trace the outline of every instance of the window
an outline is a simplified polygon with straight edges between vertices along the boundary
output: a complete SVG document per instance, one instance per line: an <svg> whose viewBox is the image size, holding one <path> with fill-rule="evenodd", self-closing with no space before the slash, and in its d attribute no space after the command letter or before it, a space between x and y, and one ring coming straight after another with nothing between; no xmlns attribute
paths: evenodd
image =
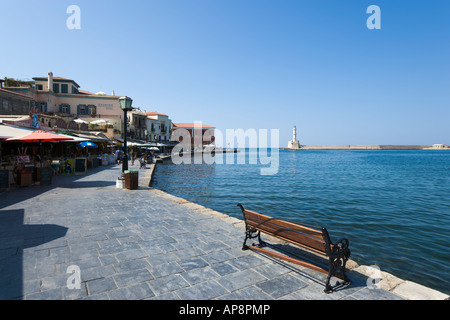
<svg viewBox="0 0 450 320"><path fill-rule="evenodd" d="M61 104L59 107L59 112L62 113L70 114L70 105L66 104Z"/></svg>
<svg viewBox="0 0 450 320"><path fill-rule="evenodd" d="M39 85L39 84L35 87L37 87L37 90L43 90L43 85Z"/></svg>
<svg viewBox="0 0 450 320"><path fill-rule="evenodd" d="M89 105L88 108L88 114L91 115L96 115L96 106L94 105Z"/></svg>
<svg viewBox="0 0 450 320"><path fill-rule="evenodd" d="M78 89L74 86L72 86L72 94L79 94L79 93Z"/></svg>
<svg viewBox="0 0 450 320"><path fill-rule="evenodd" d="M59 93L59 84L53 84L53 92L55 93Z"/></svg>
<svg viewBox="0 0 450 320"><path fill-rule="evenodd" d="M66 84L61 84L61 93L68 93L68 85Z"/></svg>
<svg viewBox="0 0 450 320"><path fill-rule="evenodd" d="M80 115L85 115L89 114L87 112L88 110L86 105L78 105L77 108L77 114Z"/></svg>
<svg viewBox="0 0 450 320"><path fill-rule="evenodd" d="M3 110L4 112L8 112L9 110L9 103L8 98L3 98Z"/></svg>
<svg viewBox="0 0 450 320"><path fill-rule="evenodd" d="M40 105L40 111L44 113L47 112L47 103L45 102L41 102Z"/></svg>
<svg viewBox="0 0 450 320"><path fill-rule="evenodd" d="M28 109L28 103L26 101L22 101L22 114L27 114L29 110Z"/></svg>

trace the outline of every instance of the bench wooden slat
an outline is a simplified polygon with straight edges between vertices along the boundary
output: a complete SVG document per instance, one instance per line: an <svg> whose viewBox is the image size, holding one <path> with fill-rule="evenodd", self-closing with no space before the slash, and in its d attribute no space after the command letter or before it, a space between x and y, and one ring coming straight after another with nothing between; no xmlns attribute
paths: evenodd
<svg viewBox="0 0 450 320"><path fill-rule="evenodd" d="M281 226L295 230L319 238L323 239L322 232L320 231L315 230L305 226L301 226L287 221L282 220L278 220L277 223ZM265 220L272 219L274 218L265 215L248 210L245 210L245 214L248 219L256 221L257 220L262 220L261 222Z"/></svg>
<svg viewBox="0 0 450 320"><path fill-rule="evenodd" d="M308 235L300 234L294 230L287 229L279 227L275 225L271 226L270 223L266 223L258 226L257 229L268 234L276 237L307 248L318 252L325 255L325 243L324 241ZM248 220L248 225L254 227L259 224Z"/></svg>
<svg viewBox="0 0 450 320"><path fill-rule="evenodd" d="M322 254L325 254L325 242L322 237L322 233L307 227L300 226L289 222L273 218L260 214L246 210L245 211L248 226L256 228L264 232L279 238L302 246L317 251Z"/></svg>

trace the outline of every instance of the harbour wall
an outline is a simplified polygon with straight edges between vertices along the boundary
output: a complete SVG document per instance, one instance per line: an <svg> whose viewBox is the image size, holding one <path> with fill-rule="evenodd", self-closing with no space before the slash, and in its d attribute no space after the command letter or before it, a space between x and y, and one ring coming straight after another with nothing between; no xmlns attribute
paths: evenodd
<svg viewBox="0 0 450 320"><path fill-rule="evenodd" d="M419 150L436 149L431 145L302 145L300 149L282 148L280 150Z"/></svg>

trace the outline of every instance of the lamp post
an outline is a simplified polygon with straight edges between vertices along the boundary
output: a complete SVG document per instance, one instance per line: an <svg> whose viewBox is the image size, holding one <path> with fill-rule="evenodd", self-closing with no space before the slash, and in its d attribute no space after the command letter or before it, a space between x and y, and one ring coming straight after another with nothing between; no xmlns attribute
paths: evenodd
<svg viewBox="0 0 450 320"><path fill-rule="evenodd" d="M124 146L124 153L122 165L122 178L123 176L125 171L128 170L128 162L127 141L127 111L132 111L132 99L126 96L119 98L121 108L124 112L123 134Z"/></svg>

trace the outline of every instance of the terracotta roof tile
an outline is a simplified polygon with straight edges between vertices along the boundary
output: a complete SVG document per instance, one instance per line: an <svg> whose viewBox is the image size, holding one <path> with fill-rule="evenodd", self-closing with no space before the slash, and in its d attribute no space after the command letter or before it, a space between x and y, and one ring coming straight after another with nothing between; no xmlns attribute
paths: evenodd
<svg viewBox="0 0 450 320"><path fill-rule="evenodd" d="M200 126L203 128L215 128L215 127L207 125L202 124L186 123L173 123L174 126L180 128L194 128L195 125Z"/></svg>

